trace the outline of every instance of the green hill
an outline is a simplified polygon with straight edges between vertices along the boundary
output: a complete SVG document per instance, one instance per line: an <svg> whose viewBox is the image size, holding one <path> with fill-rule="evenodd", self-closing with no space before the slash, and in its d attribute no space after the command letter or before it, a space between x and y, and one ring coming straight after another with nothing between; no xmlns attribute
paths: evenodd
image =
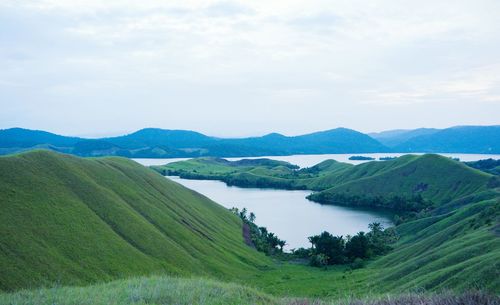
<svg viewBox="0 0 500 305"><path fill-rule="evenodd" d="M397 227L401 240L395 250L374 262L372 267L384 271L379 274L379 280L389 290L395 289L402 291L416 288L437 290L442 289L484 289L500 292L500 241L498 229L498 224L500 212L500 198L497 192L496 198L488 200L472 203L451 213L434 215L403 224Z"/></svg>
<svg viewBox="0 0 500 305"><path fill-rule="evenodd" d="M368 197L380 196L384 197L397 196L410 197L419 195L438 204L442 204L450 201L455 198L462 197L488 188L488 184L497 180L494 176L471 168L459 162L442 156L429 154L420 156L408 155L390 161L378 162L370 162L355 166L339 175L331 175L321 179L328 180L331 187L318 193L312 195L311 199L325 203L336 199L335 195L341 194L347 196L362 195ZM326 184L323 180L321 183Z"/></svg>
<svg viewBox="0 0 500 305"><path fill-rule="evenodd" d="M185 188L130 160L119 158L85 159L44 151L34 151L0 158L0 271L0 289L14 289L22 287L34 287L55 282L78 285L128 276L167 272L176 275L209 275L224 278L251 271L260 266L268 264L268 260L243 243L241 221L225 209L203 196Z"/></svg>

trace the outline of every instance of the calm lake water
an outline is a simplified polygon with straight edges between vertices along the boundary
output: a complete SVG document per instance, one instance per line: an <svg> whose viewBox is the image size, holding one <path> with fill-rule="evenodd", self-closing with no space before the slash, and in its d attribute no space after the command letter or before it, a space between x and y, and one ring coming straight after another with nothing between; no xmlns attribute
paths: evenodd
<svg viewBox="0 0 500 305"><path fill-rule="evenodd" d="M374 158L377 160L381 157L398 157L405 154L401 153L374 153L370 154L332 154L310 155L273 156L251 157L225 158L229 160L238 160L246 158L248 159L263 158L267 158L277 160L286 161L301 167L309 167L328 159L332 159L340 162L344 162L354 164L359 164L369 161L363 161L349 160L348 158L354 155L360 155ZM458 158L462 161L474 161L491 158L496 159L500 159L500 154L471 154L449 153L443 153L439 155L455 158ZM190 158L172 158L168 159L132 159L146 166L157 165L161 165L189 159ZM415 154L422 154L420 153L412 153Z"/></svg>
<svg viewBox="0 0 500 305"><path fill-rule="evenodd" d="M388 213L329 205L323 205L310 201L304 198L312 192L306 191L298 191L229 187L224 182L204 180L189 180L176 177L168 177L168 178L204 195L227 208L236 207L240 209L244 208L256 214L256 223L260 226L265 226L272 232L276 233L280 238L286 240L288 244L285 248L289 249L301 247L310 247L307 237L327 231L335 235L346 235L368 230L368 224L374 222L380 222L386 227L391 226L392 215Z"/></svg>

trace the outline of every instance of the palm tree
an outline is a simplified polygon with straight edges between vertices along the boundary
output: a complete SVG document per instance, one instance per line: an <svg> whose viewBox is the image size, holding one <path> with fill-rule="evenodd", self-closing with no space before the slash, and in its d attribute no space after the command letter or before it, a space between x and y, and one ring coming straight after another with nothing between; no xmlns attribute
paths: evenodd
<svg viewBox="0 0 500 305"><path fill-rule="evenodd" d="M283 248L286 244L286 241L284 240L280 240L279 239L278 244L280 248L280 251L283 252Z"/></svg>
<svg viewBox="0 0 500 305"><path fill-rule="evenodd" d="M312 236L308 237L308 239L311 244L311 248L315 249L315 246L319 240L320 236L318 235L314 235L316 236Z"/></svg>
<svg viewBox="0 0 500 305"><path fill-rule="evenodd" d="M247 209L245 208L243 208L240 213L240 217L242 220L246 220L247 218Z"/></svg>
<svg viewBox="0 0 500 305"><path fill-rule="evenodd" d="M255 221L256 217L254 213L252 212L250 212L249 217L249 221L253 223Z"/></svg>

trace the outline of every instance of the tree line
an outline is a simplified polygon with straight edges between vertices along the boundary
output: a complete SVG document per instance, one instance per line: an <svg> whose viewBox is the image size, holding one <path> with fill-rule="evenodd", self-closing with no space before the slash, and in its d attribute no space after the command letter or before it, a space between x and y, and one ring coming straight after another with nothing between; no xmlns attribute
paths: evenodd
<svg viewBox="0 0 500 305"><path fill-rule="evenodd" d="M324 267L331 265L350 264L357 268L362 267L364 260L376 256L385 254L392 249L391 244L397 240L397 234L393 228L386 229L379 223L370 223L368 233L360 232L352 236L335 236L325 231L318 235L311 236L308 238L311 245L310 249L301 248L293 250L292 254L297 257L309 259L309 263L313 266Z"/></svg>
<svg viewBox="0 0 500 305"><path fill-rule="evenodd" d="M283 249L287 242L281 239L275 234L269 231L264 227L260 227L254 223L256 218L254 212L248 212L247 208L240 209L234 207L229 210L240 218L249 227L251 240L256 249L269 255L278 255L285 258L292 259L307 259L310 265L318 267L325 267L329 265L351 264L351 266L357 268L362 267L364 260L368 259L372 257L385 254L392 249L391 244L397 240L397 236L396 231L392 228L385 229L381 224L376 222L369 224L369 233L359 232L355 235L351 236L335 236L330 233L325 231L318 235L310 236L308 239L311 244L311 248L305 248L293 249L291 253L284 253Z"/></svg>
<svg viewBox="0 0 500 305"><path fill-rule="evenodd" d="M260 227L255 224L256 215L252 212L249 213L246 207L240 210L234 207L229 210L240 218L243 222L249 226L250 230L250 236L253 243L255 247L258 251L266 253L267 255L282 254L284 246L286 245L286 241L281 239L275 234L273 232L269 232L266 227Z"/></svg>
<svg viewBox="0 0 500 305"><path fill-rule="evenodd" d="M355 207L367 207L386 208L398 212L418 212L429 207L432 207L433 203L429 200L425 199L419 194L411 196L400 196L396 195L388 196L375 196L355 195L351 195L340 193L320 192L309 195L307 198L317 202L328 204L328 203L332 203L340 205L345 205ZM425 190L427 186L424 184L420 184L416 187L420 188L419 191Z"/></svg>

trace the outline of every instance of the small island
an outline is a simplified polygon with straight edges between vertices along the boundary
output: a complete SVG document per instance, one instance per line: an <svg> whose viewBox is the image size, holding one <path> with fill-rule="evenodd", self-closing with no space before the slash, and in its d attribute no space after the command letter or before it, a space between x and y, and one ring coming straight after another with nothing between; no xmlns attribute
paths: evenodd
<svg viewBox="0 0 500 305"><path fill-rule="evenodd" d="M360 156L352 156L348 158L350 159L348 160L364 161L369 161L374 160L376 159L372 157Z"/></svg>

